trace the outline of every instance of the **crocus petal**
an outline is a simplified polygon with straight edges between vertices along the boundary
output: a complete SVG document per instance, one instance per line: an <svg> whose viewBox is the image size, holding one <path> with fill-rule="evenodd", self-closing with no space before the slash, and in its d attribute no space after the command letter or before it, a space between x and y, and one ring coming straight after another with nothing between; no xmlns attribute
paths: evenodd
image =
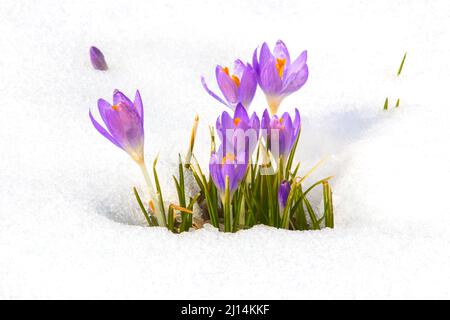
<svg viewBox="0 0 450 320"><path fill-rule="evenodd" d="M141 97L139 90L137 90L135 95L134 102L134 106L136 109L138 113L141 118L142 123L143 123L144 117L143 109L143 105Z"/></svg>
<svg viewBox="0 0 450 320"><path fill-rule="evenodd" d="M204 88L207 92L207 93L218 101L230 108L231 108L229 104L227 103L221 98L208 88L208 87L204 78L205 77L201 77L201 81Z"/></svg>
<svg viewBox="0 0 450 320"><path fill-rule="evenodd" d="M209 169L211 176L212 179L214 183L221 193L225 190L225 182L221 172L221 164L218 162L220 161L217 155L218 154L213 153L211 156L210 160Z"/></svg>
<svg viewBox="0 0 450 320"><path fill-rule="evenodd" d="M286 206L288 198L290 193L291 187L288 181L285 180L281 182L278 193L278 198L280 209L283 210Z"/></svg>
<svg viewBox="0 0 450 320"><path fill-rule="evenodd" d="M264 42L261 48L260 52L259 63L261 69L262 70L268 62L274 58L267 44L267 43Z"/></svg>
<svg viewBox="0 0 450 320"><path fill-rule="evenodd" d="M249 121L249 117L247 112L244 106L240 103L236 106L236 107L234 115L234 120L237 119L239 119L240 120L237 126L239 128L243 128L243 129L247 128Z"/></svg>
<svg viewBox="0 0 450 320"><path fill-rule="evenodd" d="M279 59L285 59L286 61L286 65L285 63L286 68L288 68L290 64L290 56L287 48L283 42L282 40L278 40L274 48L274 56Z"/></svg>
<svg viewBox="0 0 450 320"><path fill-rule="evenodd" d="M144 134L139 115L135 109L130 109L125 107L117 111L112 109L107 110L106 114L107 122L109 125L109 129L111 134L120 145L129 152L133 151L136 152L140 152L143 146Z"/></svg>
<svg viewBox="0 0 450 320"><path fill-rule="evenodd" d="M306 50L302 52L292 64L293 65L289 65L286 71L287 78L290 74L298 73L296 72L300 71L303 68L306 63L307 59L307 52Z"/></svg>
<svg viewBox="0 0 450 320"><path fill-rule="evenodd" d="M270 127L270 117L269 113L267 109L265 109L262 116L261 123L261 129L268 130Z"/></svg>
<svg viewBox="0 0 450 320"><path fill-rule="evenodd" d="M297 108L295 110L295 118L293 123L294 133L294 143L300 131L301 127L301 119L300 114Z"/></svg>
<svg viewBox="0 0 450 320"><path fill-rule="evenodd" d="M115 145L120 148L123 149L121 145L113 138L109 132L105 129L96 121L92 115L91 111L89 111L89 116L94 126L100 134L101 134Z"/></svg>
<svg viewBox="0 0 450 320"><path fill-rule="evenodd" d="M235 176L235 180L233 184L233 192L236 190L239 184L245 176L245 174L247 170L247 163L243 164L237 164L236 169Z"/></svg>
<svg viewBox="0 0 450 320"><path fill-rule="evenodd" d="M258 81L259 83L259 79L258 76L260 72L260 69L257 57L257 52L258 48L257 47L254 51L252 61L252 65L255 72L257 76Z"/></svg>
<svg viewBox="0 0 450 320"><path fill-rule="evenodd" d="M234 127L234 123L233 119L228 113L224 111L222 114L221 118L221 122L222 130L231 129L235 128Z"/></svg>
<svg viewBox="0 0 450 320"><path fill-rule="evenodd" d="M103 54L99 49L93 46L90 49L90 57L91 63L94 69L100 70L104 71L108 69L108 67Z"/></svg>
<svg viewBox="0 0 450 320"><path fill-rule="evenodd" d="M230 115L228 113L224 111L221 116L219 122L219 117L216 123L216 127L219 137L222 142L226 139L230 140L231 142L232 136L228 137L227 136L227 130L234 130L234 122Z"/></svg>
<svg viewBox="0 0 450 320"><path fill-rule="evenodd" d="M110 109L111 108L111 104L105 100L103 99L99 99L97 103L99 112L102 119L109 131L108 124L106 118L106 110Z"/></svg>
<svg viewBox="0 0 450 320"><path fill-rule="evenodd" d="M304 66L301 70L296 73L289 75L289 76L286 80L283 88L282 93L285 96L290 94L300 89L306 82L308 78L309 70L308 72L308 67L309 66L305 65Z"/></svg>
<svg viewBox="0 0 450 320"><path fill-rule="evenodd" d="M251 66L247 65L243 72L238 91L238 100L247 108L249 107L254 97L256 91L257 85L257 81L255 73Z"/></svg>
<svg viewBox="0 0 450 320"><path fill-rule="evenodd" d="M287 112L282 115L281 119L283 127L280 134L283 138L283 144L282 148L280 145L280 151L281 155L286 156L290 153L291 146L293 145L293 140L294 132L290 115Z"/></svg>
<svg viewBox="0 0 450 320"><path fill-rule="evenodd" d="M236 76L240 79L242 78L244 70L246 69L246 65L239 59L238 59L234 61L233 74Z"/></svg>
<svg viewBox="0 0 450 320"><path fill-rule="evenodd" d="M222 165L223 179L226 186L226 178L228 175L229 181L229 188L231 194L235 189L236 182L235 171L235 165L232 161L231 163L227 161L226 163Z"/></svg>
<svg viewBox="0 0 450 320"><path fill-rule="evenodd" d="M272 59L261 67L260 81L260 85L265 94L269 96L278 96L282 88L282 81L279 76L279 74L276 68L274 59Z"/></svg>
<svg viewBox="0 0 450 320"><path fill-rule="evenodd" d="M250 123L251 128L256 131L257 135L258 136L259 136L260 124L259 118L258 117L256 113L254 112L251 117L249 121Z"/></svg>
<svg viewBox="0 0 450 320"><path fill-rule="evenodd" d="M237 87L235 83L230 77L230 76L223 71L222 67L218 66L216 68L216 75L217 81L219 88L227 101L228 101L229 104L233 104L237 103L238 98Z"/></svg>
<svg viewBox="0 0 450 320"><path fill-rule="evenodd" d="M113 100L113 104L116 105L120 103L124 104L128 107L134 106L130 99L123 94L123 93L116 89L115 91L114 89Z"/></svg>

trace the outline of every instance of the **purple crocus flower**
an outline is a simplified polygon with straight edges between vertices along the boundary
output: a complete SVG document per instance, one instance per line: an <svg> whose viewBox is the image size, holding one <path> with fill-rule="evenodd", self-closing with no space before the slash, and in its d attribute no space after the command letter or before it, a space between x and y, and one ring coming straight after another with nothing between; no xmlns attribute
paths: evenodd
<svg viewBox="0 0 450 320"><path fill-rule="evenodd" d="M277 115L270 116L266 108L263 114L261 122L262 135L265 137L268 149L271 150L274 156L280 156L285 159L288 157L300 131L301 127L301 118L298 109L295 109L295 117L293 122L289 113L285 112L279 119ZM278 150L278 155L276 154Z"/></svg>
<svg viewBox="0 0 450 320"><path fill-rule="evenodd" d="M212 153L209 166L209 170L213 181L219 192L222 198L225 196L226 188L226 176L229 180L229 185L230 199L236 190L239 184L245 176L248 164L245 160L246 157L241 153L236 156L236 155L232 153L228 153L223 156L223 150L219 150L218 152Z"/></svg>
<svg viewBox="0 0 450 320"><path fill-rule="evenodd" d="M276 113L281 102L285 97L298 90L304 85L308 78L308 67L306 63L307 57L307 52L303 51L295 61L291 63L289 52L284 43L278 39L272 54L266 42L262 45L258 61L257 54L257 49L255 49L253 57L253 68L257 75L257 80L266 97L272 116Z"/></svg>
<svg viewBox="0 0 450 320"><path fill-rule="evenodd" d="M105 137L118 147L124 150L138 163L143 163L144 159L144 155L143 151L144 145L144 134L143 121L144 117L142 100L139 91L136 91L134 102L119 91L115 89L113 96L113 105L102 99L98 99L98 107L100 115L104 123L106 128L100 125L93 117L91 111L89 111L90 118L95 128Z"/></svg>
<svg viewBox="0 0 450 320"><path fill-rule="evenodd" d="M224 111L220 117L219 116L216 122L216 127L218 134L223 146L224 153L232 153L237 154L245 151L246 159L252 154L257 144L260 127L260 122L258 117L255 112L249 118L247 111L242 104L239 103L236 107L233 116Z"/></svg>
<svg viewBox="0 0 450 320"><path fill-rule="evenodd" d="M245 65L241 60L236 60L234 64L234 74L230 74L228 67L216 66L216 77L219 88L225 99L225 101L207 87L204 77L201 78L203 86L208 93L217 100L230 108L234 110L239 102L247 109L250 105L256 91L257 84L256 75L251 65L249 64Z"/></svg>
<svg viewBox="0 0 450 320"><path fill-rule="evenodd" d="M104 71L108 69L103 53L96 47L94 46L93 45L90 49L90 57L91 63L94 69L100 70Z"/></svg>
<svg viewBox="0 0 450 320"><path fill-rule="evenodd" d="M282 181L279 187L278 194L279 207L281 212L283 211L286 206L287 201L290 193L291 187L288 181L287 180L283 180L285 181Z"/></svg>

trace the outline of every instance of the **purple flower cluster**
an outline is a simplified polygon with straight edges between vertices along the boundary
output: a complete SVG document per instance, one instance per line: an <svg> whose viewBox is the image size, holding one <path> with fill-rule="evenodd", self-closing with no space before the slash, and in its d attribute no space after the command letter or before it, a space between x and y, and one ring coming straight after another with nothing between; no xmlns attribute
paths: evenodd
<svg viewBox="0 0 450 320"><path fill-rule="evenodd" d="M250 158L258 142L260 127L260 122L258 116L254 112L250 118L246 110L240 102L236 107L233 117L224 111L217 120L216 127L221 143L217 152L212 153L209 167L212 178L221 195L225 193L225 182L227 175L229 178L230 194L232 194L236 189L239 183L245 175Z"/></svg>
<svg viewBox="0 0 450 320"><path fill-rule="evenodd" d="M261 126L262 130L266 136L263 138L266 140L268 148L276 158L281 157L285 160L289 155L301 129L301 118L298 109L295 109L295 117L293 121L290 114L286 112L279 118L276 114L271 117L266 109L263 114L261 122Z"/></svg>
<svg viewBox="0 0 450 320"><path fill-rule="evenodd" d="M258 56L258 49L255 50L253 57L253 65L245 64L240 60L235 61L234 73L230 74L229 69L218 65L216 69L216 78L218 86L223 95L223 99L209 89L203 77L202 83L206 91L215 99L234 110L234 115L232 116L225 112L217 119L216 127L221 143L219 150L211 155L210 166L211 176L220 193L224 195L226 176L229 180L231 194L235 191L240 181L244 178L249 161L261 134L266 143L267 150L276 158L287 159L300 132L301 124L299 111L295 108L295 116L293 120L287 111L279 118L276 113L281 102L285 97L298 90L304 85L308 78L307 53L303 52L291 63L289 51L280 39L276 44L272 53L266 42L262 46ZM255 112L250 118L247 112L255 94L257 85L261 88L265 95L268 103L270 112L266 109L260 121Z"/></svg>
<svg viewBox="0 0 450 320"><path fill-rule="evenodd" d="M271 114L275 115L282 100L292 93L300 89L306 82L308 78L307 52L303 51L292 63L287 46L279 39L271 53L267 43L263 43L260 50L258 59L258 49L254 50L252 65L248 64L244 64L241 60L235 60L234 73L230 74L229 68L217 65L216 70L216 78L218 86L224 98L223 99L209 89L203 76L201 79L205 90L213 97L220 102L234 110L240 102L247 110L253 99L258 84L264 93L268 103Z"/></svg>
<svg viewBox="0 0 450 320"><path fill-rule="evenodd" d="M253 154L261 136L266 142L267 149L277 158L286 159L291 151L300 132L301 124L299 111L295 108L295 119L291 118L290 114L286 112L279 118L276 113L281 102L285 97L298 90L304 85L308 77L307 55L305 50L292 63L288 51L284 43L279 39L271 53L266 42L262 46L258 55L258 48L254 52L252 65L243 63L240 59L235 61L233 73L226 67L216 66L216 79L223 98L209 89L203 77L201 82L208 94L231 109L233 113L224 112L217 119L216 128L221 143L217 151L212 153L209 168L212 179L221 194L225 193L227 176L229 181L230 195L234 192L244 177ZM102 99L98 99L98 109L105 126L95 120L90 111L89 115L94 126L100 133L118 147L124 150L139 164L144 164L144 113L141 97L138 90L133 102L120 91L114 90L112 104ZM248 110L253 99L258 85L264 93L268 102L270 112L266 109L262 115L261 122L255 112L249 117ZM93 67L100 70L106 70L107 66L103 54L93 46L90 51L90 56Z"/></svg>

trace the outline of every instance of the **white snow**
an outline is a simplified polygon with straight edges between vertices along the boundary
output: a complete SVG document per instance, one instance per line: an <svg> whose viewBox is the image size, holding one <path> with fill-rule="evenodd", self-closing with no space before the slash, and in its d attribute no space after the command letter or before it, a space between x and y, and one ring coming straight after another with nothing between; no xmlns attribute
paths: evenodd
<svg viewBox="0 0 450 320"><path fill-rule="evenodd" d="M0 9L0 89L2 105L0 129L0 298L237 298L450 298L450 203L448 199L449 165L450 1L235 1L90 1L23 1L3 0ZM298 106L304 119L300 155L303 173L323 157L329 158L310 180L334 173L336 229L316 232L290 232L261 226L235 234L221 234L210 228L175 236L161 228L145 228L131 191L133 184L143 189L143 181L131 159L92 129L87 110L95 107L98 97L110 98L115 87L131 95L140 88L144 102L147 163L160 153L159 174L167 199L176 201L171 175L176 172L177 152L185 152L195 112L201 115L196 153L207 165L208 129L223 108L204 92L199 80L202 74L213 85L215 64L231 64L235 57L250 60L255 47L267 40L271 45L279 38L285 41L293 56L307 48L310 78L304 88L284 101L283 111ZM111 70L107 72L94 71L89 64L89 46L97 45L104 53ZM386 95L392 104L400 97L400 109L381 111ZM409 53L400 79L395 74L405 51ZM265 105L260 90L253 108L260 113Z"/></svg>

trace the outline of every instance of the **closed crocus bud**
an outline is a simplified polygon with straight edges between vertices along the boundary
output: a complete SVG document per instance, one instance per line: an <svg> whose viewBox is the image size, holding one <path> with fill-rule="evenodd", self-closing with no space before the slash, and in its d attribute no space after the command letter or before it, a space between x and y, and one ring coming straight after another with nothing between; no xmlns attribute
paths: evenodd
<svg viewBox="0 0 450 320"><path fill-rule="evenodd" d="M291 188L291 187L288 181L285 180L281 182L278 193L278 198L280 210L283 211L286 206L286 205Z"/></svg>
<svg viewBox="0 0 450 320"><path fill-rule="evenodd" d="M142 100L139 91L137 91L133 102L120 91L115 90L113 96L113 103L111 104L103 99L98 99L98 107L100 115L104 123L104 127L94 119L91 112L89 112L90 119L98 132L118 147L125 151L138 163L143 163L144 159L144 132L143 121L144 117Z"/></svg>
<svg viewBox="0 0 450 320"><path fill-rule="evenodd" d="M91 63L94 69L100 70L104 71L108 69L103 53L97 48L94 46L93 45L90 49L90 57Z"/></svg>

